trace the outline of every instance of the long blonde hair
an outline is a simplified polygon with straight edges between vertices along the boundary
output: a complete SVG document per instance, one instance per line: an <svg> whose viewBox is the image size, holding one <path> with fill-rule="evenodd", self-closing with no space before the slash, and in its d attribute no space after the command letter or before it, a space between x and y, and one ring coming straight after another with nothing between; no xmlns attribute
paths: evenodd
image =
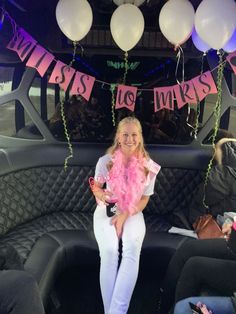
<svg viewBox="0 0 236 314"><path fill-rule="evenodd" d="M132 116L128 116L128 117L123 118L118 124L116 132L114 138L113 145L108 148L107 153L113 155L116 150L120 148L119 147L118 136L122 129L125 124L132 123L136 125L138 129L140 136L140 142L136 152L138 158L139 156L144 158L148 159L150 158L149 155L144 146L144 141L142 133L142 127L140 122L137 118Z"/></svg>

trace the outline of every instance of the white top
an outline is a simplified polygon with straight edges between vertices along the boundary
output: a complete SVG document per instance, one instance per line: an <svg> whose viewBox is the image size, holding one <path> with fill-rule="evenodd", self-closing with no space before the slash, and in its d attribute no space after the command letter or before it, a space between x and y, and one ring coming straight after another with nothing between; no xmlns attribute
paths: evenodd
<svg viewBox="0 0 236 314"><path fill-rule="evenodd" d="M161 168L161 166L156 163L151 159L150 158L145 166L149 171L148 175L147 176L146 182L144 186L144 190L143 195L148 196L152 195L154 192L155 180L157 175ZM112 159L110 154L106 154L100 158L99 159L96 166L95 173L95 178L94 176L95 181L102 183L106 183L108 191L109 189L109 180L107 180L108 176L108 172L107 165Z"/></svg>

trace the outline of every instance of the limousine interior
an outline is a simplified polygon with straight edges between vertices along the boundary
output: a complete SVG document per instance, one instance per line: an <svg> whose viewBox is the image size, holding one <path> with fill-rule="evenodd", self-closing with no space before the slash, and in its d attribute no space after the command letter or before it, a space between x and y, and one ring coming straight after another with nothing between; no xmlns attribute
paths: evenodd
<svg viewBox="0 0 236 314"><path fill-rule="evenodd" d="M190 38L182 46L182 52L178 53L161 32L158 22L158 16L166 1L162 0L136 1L143 15L145 23L143 35L135 47L128 52L128 59L114 41L110 31L111 16L119 4L134 1L88 0L93 13L92 25L86 36L75 45L61 30L56 19L57 1L2 0L0 4L0 162L0 244L10 244L17 250L26 270L34 276L38 283L46 314L103 314L103 309L99 283L99 253L93 232L93 213L97 204L89 187L89 178L93 176L97 160L111 144L118 121L125 116L134 115L141 121L146 148L154 160L162 166L155 185L155 192L144 211L147 230L141 254L139 275L128 314L154 314L158 306L160 291L167 267L172 255L184 241L188 241L188 236L168 232L172 226L182 229L192 229L189 219L189 208L199 185L204 180L207 167L212 155L212 144L216 128L227 130L236 136L236 76L226 57L228 53L220 53L212 49L205 54L197 49ZM198 95L196 104L188 101L179 106L176 96L170 103L162 96L162 108L158 107L161 101L153 90L161 87L169 88L196 78L205 82L204 88L209 87L205 72L211 77L217 90L202 97ZM93 81L90 94L83 97L81 90L87 84L81 80L80 88L71 96L73 80L66 87L53 76L56 64L69 65L77 74L81 73ZM134 110L128 106L115 107L117 89L119 84L135 88L137 93ZM40 74L39 67L30 65L35 46L47 53L48 62ZM64 116L67 115L66 106L75 105L64 125L57 106L64 103ZM195 10L201 1L190 0ZM61 122L52 126L52 120ZM223 76L218 75L220 66Z"/></svg>

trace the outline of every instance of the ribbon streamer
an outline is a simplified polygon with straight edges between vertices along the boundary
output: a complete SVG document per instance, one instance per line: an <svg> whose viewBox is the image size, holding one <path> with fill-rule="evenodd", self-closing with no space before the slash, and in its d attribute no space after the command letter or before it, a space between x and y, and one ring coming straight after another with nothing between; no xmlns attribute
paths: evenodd
<svg viewBox="0 0 236 314"><path fill-rule="evenodd" d="M184 60L184 54L183 50L181 46L177 46L177 47L174 48L177 49L178 49L177 56L176 54L177 62L175 71L175 75L176 81L179 85L185 81L185 72L184 65L185 67ZM182 58L182 79L181 83L179 82L178 77L178 70L180 62L181 56Z"/></svg>

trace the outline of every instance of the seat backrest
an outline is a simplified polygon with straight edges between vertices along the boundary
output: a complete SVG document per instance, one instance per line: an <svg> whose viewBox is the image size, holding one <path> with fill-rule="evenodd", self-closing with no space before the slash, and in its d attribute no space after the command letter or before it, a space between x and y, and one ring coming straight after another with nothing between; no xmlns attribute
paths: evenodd
<svg viewBox="0 0 236 314"><path fill-rule="evenodd" d="M15 151L4 151L7 161L5 160L5 167L0 167L0 211L0 234L4 234L9 230L22 223L47 214L59 211L68 211L93 212L96 206L94 198L90 190L88 182L89 177L94 175L95 166L99 156L103 155L105 151L105 147L98 145L86 144L74 148L74 157L66 171L63 166L66 151L64 146L60 146L55 149L52 147L42 147L38 146L30 147L24 150L15 148ZM155 192L145 210L145 214L170 215L175 212L183 212L188 209L197 187L201 181L204 167L207 163L209 156L205 150L200 151L187 149L181 154L179 150L169 147L158 148L149 146L149 151L152 158L156 161L161 164L162 168L157 178L155 188ZM7 169L6 164L10 165Z"/></svg>

